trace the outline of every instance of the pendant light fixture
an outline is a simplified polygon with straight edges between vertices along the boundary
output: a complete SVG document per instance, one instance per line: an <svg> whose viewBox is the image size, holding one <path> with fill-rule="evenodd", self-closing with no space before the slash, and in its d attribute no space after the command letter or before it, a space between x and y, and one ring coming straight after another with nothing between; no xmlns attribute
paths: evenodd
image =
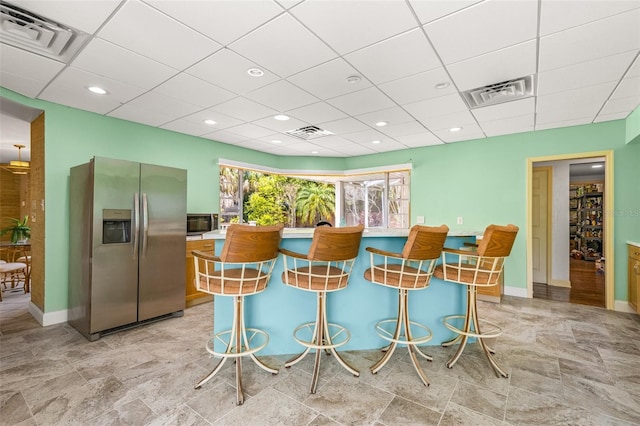
<svg viewBox="0 0 640 426"><path fill-rule="evenodd" d="M18 160L13 160L6 164L1 164L0 167L1 168L10 172L14 174L25 175L28 173L30 164L28 161L21 161L21 149L25 148L25 145L19 144L14 144L14 147L18 148Z"/></svg>

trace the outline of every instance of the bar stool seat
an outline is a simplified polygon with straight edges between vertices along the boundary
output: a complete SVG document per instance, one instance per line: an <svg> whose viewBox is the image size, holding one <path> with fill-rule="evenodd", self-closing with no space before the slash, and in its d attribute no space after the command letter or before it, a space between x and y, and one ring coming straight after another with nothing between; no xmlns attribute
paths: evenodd
<svg viewBox="0 0 640 426"><path fill-rule="evenodd" d="M364 225L359 226L334 228L325 226L315 228L313 239L307 255L280 248L283 255L284 269L282 280L284 284L301 290L316 293L316 317L314 322L309 322L296 327L293 334L296 341L306 348L303 352L287 361L284 366L288 368L302 360L311 349L316 350L310 393L316 393L321 355L323 350L334 355L335 359L348 371L357 377L360 373L345 361L335 349L350 341L350 333L346 328L338 324L328 322L326 303L328 294L346 288L359 248Z"/></svg>
<svg viewBox="0 0 640 426"><path fill-rule="evenodd" d="M432 357L422 352L417 346L429 342L432 338L432 332L428 326L409 320L409 292L424 289L428 287L437 262L440 257L449 228L445 225L434 227L415 225L411 229L407 240L401 253L394 253L369 247L365 248L370 254L370 267L365 271L364 278L372 283L396 289L398 290L398 313L396 318L380 320L375 326L377 334L383 339L391 343L383 349L384 355L379 361L370 368L374 375L387 364L398 344L407 346L412 363L424 385L428 387L429 383L426 375L419 365L416 353L432 362Z"/></svg>
<svg viewBox="0 0 640 426"><path fill-rule="evenodd" d="M459 342L458 348L445 364L451 369L458 360L465 348L469 338L476 338L495 373L499 377L508 377L507 373L499 366L493 357L494 351L486 344L485 339L498 337L503 332L498 325L478 318L477 305L477 288L484 286L496 286L499 282L499 278L503 271L504 259L509 256L519 228L514 225L501 226L495 225L489 225L485 230L476 252L445 248L442 255L443 259L442 264L436 267L434 274L437 278L466 286L466 309L464 315L451 315L444 318L444 325L458 336L442 344L445 348ZM453 324L463 319L461 328ZM451 262L452 257L455 261Z"/></svg>
<svg viewBox="0 0 640 426"><path fill-rule="evenodd" d="M211 372L196 384L194 388L198 389L218 373L228 358L234 358L236 367L236 403L241 406L244 401L242 386L242 366L241 357L248 356L262 369L275 375L279 371L268 366L258 359L254 354L266 347L269 341L269 335L264 330L245 327L244 298L263 292L267 287L277 258L284 225L268 226L253 226L233 224L227 228L225 241L220 257L197 251L193 251L195 268L196 290L219 296L234 297L234 308L232 328L217 333L207 341L205 348L211 355L222 358ZM222 343L223 350L216 350L215 343Z"/></svg>

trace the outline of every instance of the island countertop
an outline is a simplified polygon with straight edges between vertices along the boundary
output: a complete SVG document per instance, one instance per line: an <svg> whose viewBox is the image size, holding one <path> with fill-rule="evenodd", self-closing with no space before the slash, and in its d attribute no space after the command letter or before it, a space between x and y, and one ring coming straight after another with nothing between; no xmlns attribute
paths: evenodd
<svg viewBox="0 0 640 426"><path fill-rule="evenodd" d="M408 237L409 229L387 228L366 228L363 233L363 238L380 237ZM283 239L300 238L306 239L313 237L314 228L284 228ZM210 239L217 240L225 240L226 232L222 230L218 230L200 235L187 237L188 240ZM456 237L478 237L482 236L482 232L470 230L450 230L447 236Z"/></svg>

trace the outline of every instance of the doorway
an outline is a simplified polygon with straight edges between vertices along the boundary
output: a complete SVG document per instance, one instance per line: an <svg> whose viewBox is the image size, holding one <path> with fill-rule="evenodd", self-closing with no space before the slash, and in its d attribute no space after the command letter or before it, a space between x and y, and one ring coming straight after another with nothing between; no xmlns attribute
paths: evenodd
<svg viewBox="0 0 640 426"><path fill-rule="evenodd" d="M527 243L528 297L551 299L564 302L600 306L613 310L614 304L613 296L614 290L613 267L606 268L606 258L613 259L613 247L612 240L613 218L604 214L613 204L613 193L612 152L602 152L528 159L527 194ZM548 196L544 197L545 177L550 179Z"/></svg>

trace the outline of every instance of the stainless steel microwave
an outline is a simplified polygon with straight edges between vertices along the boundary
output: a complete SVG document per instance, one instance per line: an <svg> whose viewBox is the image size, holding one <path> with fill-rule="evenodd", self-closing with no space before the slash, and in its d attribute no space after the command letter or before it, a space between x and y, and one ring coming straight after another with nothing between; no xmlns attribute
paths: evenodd
<svg viewBox="0 0 640 426"><path fill-rule="evenodd" d="M197 235L212 231L218 229L218 214L202 213L203 214L193 213L187 213L187 235Z"/></svg>

